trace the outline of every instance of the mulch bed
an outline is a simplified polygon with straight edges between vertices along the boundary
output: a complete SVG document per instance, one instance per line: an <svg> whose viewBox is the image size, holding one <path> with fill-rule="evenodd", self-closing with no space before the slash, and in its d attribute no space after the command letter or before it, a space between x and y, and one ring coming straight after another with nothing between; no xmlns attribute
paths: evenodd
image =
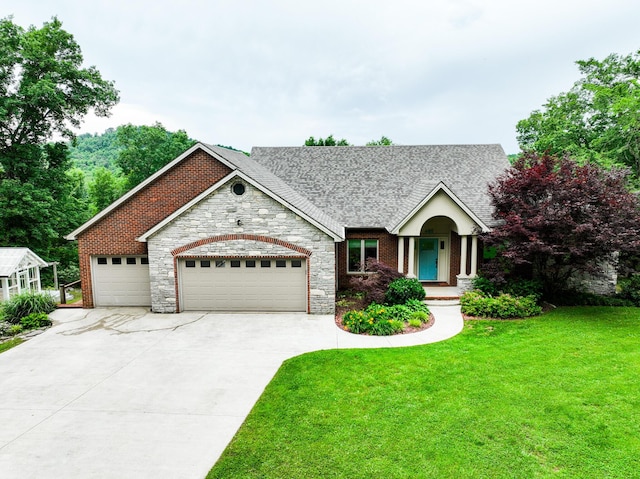
<svg viewBox="0 0 640 479"><path fill-rule="evenodd" d="M346 330L342 322L342 318L345 313L352 310L361 310L366 308L367 304L364 299L348 298L349 306L344 306L336 305L336 309L335 324L341 329ZM407 325L403 331L397 334L406 334L413 333L425 330L431 327L434 323L435 319L432 313L429 313L429 319L419 327L412 327ZM363 335L367 335L364 332Z"/></svg>

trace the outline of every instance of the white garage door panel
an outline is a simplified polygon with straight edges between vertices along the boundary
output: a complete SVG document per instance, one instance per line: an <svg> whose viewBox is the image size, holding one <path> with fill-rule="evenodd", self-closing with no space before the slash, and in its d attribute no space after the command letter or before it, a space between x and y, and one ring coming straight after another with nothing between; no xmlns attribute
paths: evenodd
<svg viewBox="0 0 640 479"><path fill-rule="evenodd" d="M149 264L143 264L142 257L93 257L92 262L94 301L96 306L151 306L149 271Z"/></svg>
<svg viewBox="0 0 640 479"><path fill-rule="evenodd" d="M240 267L231 267L231 260L220 261L210 260L210 267L202 267L201 260L181 260L179 265L183 310L231 311L306 311L307 277L305 260L286 260L283 267L276 267L276 260L269 260L271 267L263 267L260 260L255 260L255 267L247 267L247 260L234 260ZM301 267L292 267L295 261ZM187 267L188 261L196 266Z"/></svg>

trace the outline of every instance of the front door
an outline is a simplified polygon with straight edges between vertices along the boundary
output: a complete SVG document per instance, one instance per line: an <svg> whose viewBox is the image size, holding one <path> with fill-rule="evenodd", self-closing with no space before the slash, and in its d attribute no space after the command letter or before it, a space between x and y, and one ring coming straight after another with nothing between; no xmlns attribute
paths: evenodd
<svg viewBox="0 0 640 479"><path fill-rule="evenodd" d="M418 279L422 281L435 281L438 277L438 238L419 238L419 256L418 260L419 264L418 269Z"/></svg>

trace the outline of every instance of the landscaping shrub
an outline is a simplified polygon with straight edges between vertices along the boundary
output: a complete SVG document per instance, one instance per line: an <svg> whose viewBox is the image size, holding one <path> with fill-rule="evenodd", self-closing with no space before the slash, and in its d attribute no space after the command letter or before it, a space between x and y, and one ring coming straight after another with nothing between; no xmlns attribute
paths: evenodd
<svg viewBox="0 0 640 479"><path fill-rule="evenodd" d="M509 279L491 279L480 275L472 280L473 289L480 291L488 296L497 297L502 293L506 293L515 296L525 297L528 296L534 296L539 300L542 296L543 284L537 280L531 280L519 278Z"/></svg>
<svg viewBox="0 0 640 479"><path fill-rule="evenodd" d="M383 303L385 300L385 294L391 282L398 278L403 277L402 273L399 273L396 269L389 266L372 258L366 259L366 270L368 274L353 277L350 281L350 285L354 290L364 292L369 303Z"/></svg>
<svg viewBox="0 0 640 479"><path fill-rule="evenodd" d="M429 320L429 316L428 312L422 311L416 311L411 314L409 321L417 321L421 323L425 323Z"/></svg>
<svg viewBox="0 0 640 479"><path fill-rule="evenodd" d="M508 281L503 290L504 293L510 294L513 296L523 297L534 296L537 300L541 300L543 289L543 284L538 280L516 279L518 280Z"/></svg>
<svg viewBox="0 0 640 479"><path fill-rule="evenodd" d="M421 283L415 278L410 278L402 277L391 281L385 294L385 301L390 304L405 304L409 299L422 300L425 298L425 291Z"/></svg>
<svg viewBox="0 0 640 479"><path fill-rule="evenodd" d="M634 274L627 280L621 283L619 297L625 300L632 302L636 306L640 306L640 274Z"/></svg>
<svg viewBox="0 0 640 479"><path fill-rule="evenodd" d="M349 331L358 334L365 333L373 335L389 335L402 332L407 322L411 321L417 322L418 326L428 320L428 310L423 303L423 309L419 311L415 311L406 305L385 305L376 303L372 303L364 310L355 310L349 311L342 316L342 325Z"/></svg>
<svg viewBox="0 0 640 479"><path fill-rule="evenodd" d="M472 316L479 317L505 319L530 317L541 314L542 310L538 304L535 296L518 297L507 294L501 294L496 297L488 296L479 291L471 291L463 294L461 298L461 309L463 313Z"/></svg>
<svg viewBox="0 0 640 479"><path fill-rule="evenodd" d="M3 315L5 320L13 324L18 324L22 318L33 313L49 313L55 310L56 306L55 300L50 296L46 294L26 292L15 296L1 305Z"/></svg>
<svg viewBox="0 0 640 479"><path fill-rule="evenodd" d="M12 324L9 329L8 333L13 336L14 335L21 333L23 330L23 328L21 324Z"/></svg>
<svg viewBox="0 0 640 479"><path fill-rule="evenodd" d="M372 335L383 336L395 334L401 332L404 328L404 322L397 320L388 319L390 320L374 321L371 326L370 332Z"/></svg>
<svg viewBox="0 0 640 479"><path fill-rule="evenodd" d="M473 290L477 290L489 296L494 296L500 294L500 289L497 283L486 277L481 275L477 275L472 281Z"/></svg>
<svg viewBox="0 0 640 479"><path fill-rule="evenodd" d="M412 312L425 312L428 317L429 311L428 307L423 301L415 299L411 299L407 301L406 301L404 305L405 306Z"/></svg>
<svg viewBox="0 0 640 479"><path fill-rule="evenodd" d="M52 323L47 313L32 313L20 319L20 323L25 330L36 329L41 327L50 326Z"/></svg>
<svg viewBox="0 0 640 479"><path fill-rule="evenodd" d="M410 318L408 322L408 325L411 327L417 328L421 326L424 323L418 319Z"/></svg>
<svg viewBox="0 0 640 479"><path fill-rule="evenodd" d="M370 325L368 322L368 315L365 311L359 310L352 310L345 313L342 318L342 322L344 326L347 330L356 334L364 333L368 331Z"/></svg>
<svg viewBox="0 0 640 479"><path fill-rule="evenodd" d="M588 292L572 290L559 291L554 297L553 302L559 306L600 306L627 307L636 305L631 300L618 296L610 296L600 295Z"/></svg>

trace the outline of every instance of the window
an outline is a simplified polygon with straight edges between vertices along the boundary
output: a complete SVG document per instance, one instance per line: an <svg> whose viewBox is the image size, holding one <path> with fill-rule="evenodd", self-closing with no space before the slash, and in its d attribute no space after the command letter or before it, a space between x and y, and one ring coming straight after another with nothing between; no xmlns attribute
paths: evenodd
<svg viewBox="0 0 640 479"><path fill-rule="evenodd" d="M246 260L246 267L249 268L254 268L256 265L256 261L254 260Z"/></svg>
<svg viewBox="0 0 640 479"><path fill-rule="evenodd" d="M117 257L113 257L115 258L112 258L112 264L115 265L121 265L122 263L122 258Z"/></svg>
<svg viewBox="0 0 640 479"><path fill-rule="evenodd" d="M224 260L216 260L215 263L215 267L218 268L224 268L226 263L226 261Z"/></svg>
<svg viewBox="0 0 640 479"><path fill-rule="evenodd" d="M126 264L129 265L136 265L137 263L136 258L134 257L127 257L126 260Z"/></svg>
<svg viewBox="0 0 640 479"><path fill-rule="evenodd" d="M188 260L185 262L185 266L188 268L195 268L196 263L195 260Z"/></svg>
<svg viewBox="0 0 640 479"><path fill-rule="evenodd" d="M260 263L262 268L267 268L271 267L271 261L269 260L261 260L261 262Z"/></svg>
<svg viewBox="0 0 640 479"><path fill-rule="evenodd" d="M239 183L234 183L232 186L232 190L235 195L240 196L244 194L245 192L245 188L244 184L237 182Z"/></svg>
<svg viewBox="0 0 640 479"><path fill-rule="evenodd" d="M300 260L292 260L291 263L291 267L294 268L300 268L302 265L302 261Z"/></svg>
<svg viewBox="0 0 640 479"><path fill-rule="evenodd" d="M141 264L144 265L148 265L149 263L148 257L141 257L140 260L141 260Z"/></svg>
<svg viewBox="0 0 640 479"><path fill-rule="evenodd" d="M107 258L105 257L101 257L97 258L97 264L102 265L106 265L107 263Z"/></svg>
<svg viewBox="0 0 640 479"><path fill-rule="evenodd" d="M353 273L361 273L365 272L365 265L368 258L378 259L378 241L371 239L350 239L348 242L348 272Z"/></svg>
<svg viewBox="0 0 640 479"><path fill-rule="evenodd" d="M239 260L231 260L230 262L230 266L233 268L239 268L241 265Z"/></svg>
<svg viewBox="0 0 640 479"><path fill-rule="evenodd" d="M208 268L212 265L211 264L210 260L201 260L200 263L201 268Z"/></svg>
<svg viewBox="0 0 640 479"><path fill-rule="evenodd" d="M276 268L285 268L286 266L286 260L276 260Z"/></svg>

